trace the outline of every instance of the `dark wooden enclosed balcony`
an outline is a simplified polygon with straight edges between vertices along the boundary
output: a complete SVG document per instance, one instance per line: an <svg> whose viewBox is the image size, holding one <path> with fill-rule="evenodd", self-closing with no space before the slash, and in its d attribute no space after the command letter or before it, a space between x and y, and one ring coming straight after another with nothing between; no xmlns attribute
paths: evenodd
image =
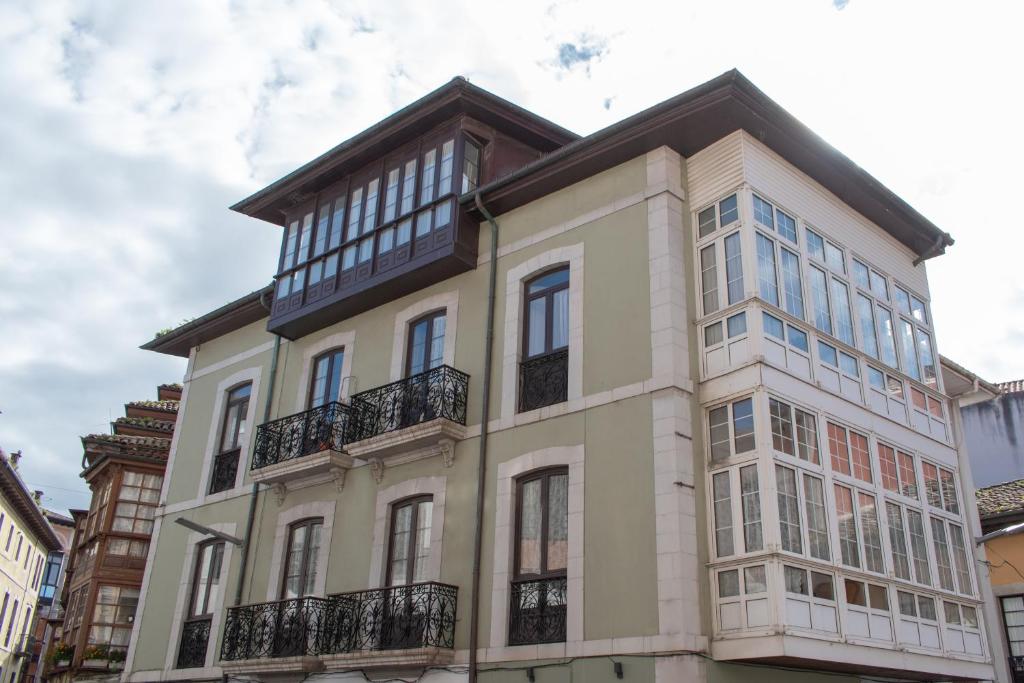
<svg viewBox="0 0 1024 683"><path fill-rule="evenodd" d="M446 365L442 365L406 378L354 395L350 401L355 420L356 436L347 451L353 456L383 458L402 451L410 451L441 442L451 443L465 437L465 431L469 375Z"/></svg>
<svg viewBox="0 0 1024 683"><path fill-rule="evenodd" d="M271 483L282 482L289 479L319 474L338 468L346 469L352 466L351 457L345 453L346 444L351 441L356 431L351 408L343 403L332 402L309 410L259 425L257 431L250 476L256 481Z"/></svg>
<svg viewBox="0 0 1024 683"><path fill-rule="evenodd" d="M454 586L435 582L415 584L331 595L325 598L309 597L229 608L225 625L220 658L225 670L233 672L313 671L325 668L443 664L451 661L454 645L454 631L458 589Z"/></svg>

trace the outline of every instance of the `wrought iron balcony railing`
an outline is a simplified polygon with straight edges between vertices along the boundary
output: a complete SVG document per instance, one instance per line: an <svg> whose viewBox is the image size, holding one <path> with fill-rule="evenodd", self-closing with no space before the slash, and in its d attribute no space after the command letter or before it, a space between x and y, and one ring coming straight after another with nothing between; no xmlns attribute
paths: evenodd
<svg viewBox="0 0 1024 683"><path fill-rule="evenodd" d="M205 663L211 629L212 618L198 619L185 622L183 627L177 662L177 668L185 668L204 667Z"/></svg>
<svg viewBox="0 0 1024 683"><path fill-rule="evenodd" d="M307 597L236 607L228 610L221 651L221 660L228 661L295 656L314 656L323 653L324 634L328 629L330 602L325 598Z"/></svg>
<svg viewBox="0 0 1024 683"><path fill-rule="evenodd" d="M230 489L235 486L236 479L238 468L238 461L240 457L240 448L215 455L213 469L209 486L209 493L211 494Z"/></svg>
<svg viewBox="0 0 1024 683"><path fill-rule="evenodd" d="M568 350L565 349L520 362L519 385L519 412L524 412L566 401L568 384Z"/></svg>
<svg viewBox="0 0 1024 683"><path fill-rule="evenodd" d="M332 402L303 412L258 425L251 469L255 470L292 459L314 454L329 449L339 451L351 440L356 430L350 407L338 402Z"/></svg>
<svg viewBox="0 0 1024 683"><path fill-rule="evenodd" d="M398 381L356 394L352 397L352 408L356 415L358 438L364 439L441 418L465 425L469 375L446 365L442 365Z"/></svg>
<svg viewBox="0 0 1024 683"><path fill-rule="evenodd" d="M521 581L514 581L511 586L510 598L509 645L515 645L564 642L566 637L566 624L567 584L565 576L545 579Z"/></svg>
<svg viewBox="0 0 1024 683"><path fill-rule="evenodd" d="M453 648L457 593L455 586L433 582L333 595L325 599L310 597L231 608L228 612L220 660L231 661L304 655L313 656L366 651L425 648Z"/></svg>

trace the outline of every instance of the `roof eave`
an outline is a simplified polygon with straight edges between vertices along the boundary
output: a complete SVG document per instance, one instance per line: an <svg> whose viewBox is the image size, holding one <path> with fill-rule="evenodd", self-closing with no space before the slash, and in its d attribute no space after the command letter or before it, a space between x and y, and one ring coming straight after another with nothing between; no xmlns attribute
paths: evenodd
<svg viewBox="0 0 1024 683"><path fill-rule="evenodd" d="M200 343L213 339L257 321L268 316L269 312L262 302L262 298L273 293L273 285L269 285L260 290L257 290L151 340L140 346L141 349L188 358L191 349Z"/></svg>

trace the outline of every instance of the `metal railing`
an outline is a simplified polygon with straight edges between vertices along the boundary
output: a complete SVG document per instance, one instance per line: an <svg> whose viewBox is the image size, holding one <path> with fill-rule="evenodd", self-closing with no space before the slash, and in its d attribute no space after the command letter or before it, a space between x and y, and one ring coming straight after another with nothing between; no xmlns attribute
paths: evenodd
<svg viewBox="0 0 1024 683"><path fill-rule="evenodd" d="M565 576L535 580L515 581L511 584L508 643L512 645L564 642L566 637L566 626L567 582Z"/></svg>
<svg viewBox="0 0 1024 683"><path fill-rule="evenodd" d="M453 648L457 595L457 587L435 582L331 595L327 598L310 597L231 608L228 612L220 660L228 661L305 655L312 656L367 651L425 648Z"/></svg>
<svg viewBox="0 0 1024 683"><path fill-rule="evenodd" d="M1009 667L1013 683L1024 683L1024 656L1009 656Z"/></svg>
<svg viewBox="0 0 1024 683"><path fill-rule="evenodd" d="M240 456L240 449L234 449L215 456L209 487L209 493L211 494L230 489L235 486L238 468L238 463Z"/></svg>
<svg viewBox="0 0 1024 683"><path fill-rule="evenodd" d="M446 365L442 365L406 378L372 389L355 394L352 398L351 404L356 416L358 439L364 439L440 418L445 418L465 426L469 375Z"/></svg>
<svg viewBox="0 0 1024 683"><path fill-rule="evenodd" d="M177 668L192 668L205 666L206 657L211 629L212 618L198 619L184 622L177 661Z"/></svg>
<svg viewBox="0 0 1024 683"><path fill-rule="evenodd" d="M355 431L350 407L339 402L331 402L309 410L258 425L251 469L255 470L285 461L313 454L328 449L341 451L352 438Z"/></svg>
<svg viewBox="0 0 1024 683"><path fill-rule="evenodd" d="M568 375L568 350L566 349L522 361L519 368L519 412L524 412L567 401Z"/></svg>

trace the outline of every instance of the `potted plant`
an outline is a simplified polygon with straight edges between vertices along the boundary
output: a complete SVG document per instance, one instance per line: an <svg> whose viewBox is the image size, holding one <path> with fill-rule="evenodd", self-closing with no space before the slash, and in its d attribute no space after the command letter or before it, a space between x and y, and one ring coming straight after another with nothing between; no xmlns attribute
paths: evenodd
<svg viewBox="0 0 1024 683"><path fill-rule="evenodd" d="M59 667L66 667L70 665L73 654L73 647L64 641L60 641L53 646L47 656L47 660L52 666Z"/></svg>
<svg viewBox="0 0 1024 683"><path fill-rule="evenodd" d="M92 668L107 668L107 662L109 654L109 648L105 645L91 645L84 650L83 655L83 659L82 666Z"/></svg>
<svg viewBox="0 0 1024 683"><path fill-rule="evenodd" d="M108 655L108 663L111 670L119 671L124 669L125 661L127 652L123 649L110 649Z"/></svg>

